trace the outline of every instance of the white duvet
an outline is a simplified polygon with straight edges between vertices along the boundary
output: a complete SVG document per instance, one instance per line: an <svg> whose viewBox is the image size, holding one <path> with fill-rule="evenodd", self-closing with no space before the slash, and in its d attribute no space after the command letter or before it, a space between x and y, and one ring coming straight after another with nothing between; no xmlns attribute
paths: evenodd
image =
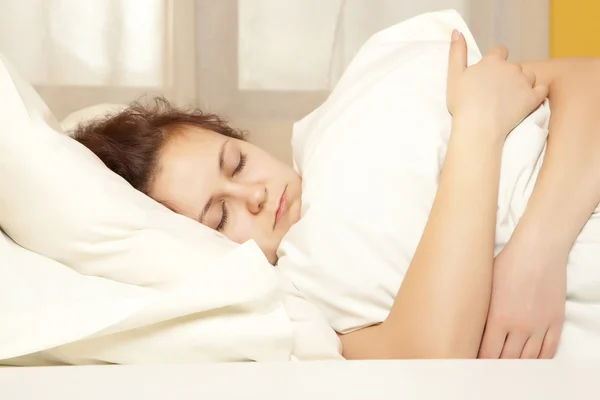
<svg viewBox="0 0 600 400"><path fill-rule="evenodd" d="M302 218L284 238L279 251L279 266L306 297L319 307L336 331L345 333L383 321L389 312L423 231L436 191L450 130L451 118L446 109L445 98L447 59L451 30L457 28L464 33L470 48L470 62L476 62L481 56L467 26L455 11L446 11L419 16L379 33L369 40L351 64L327 101L295 126L293 139L294 161L303 178L303 203ZM572 249L568 265L566 321L557 357L600 357L600 214L594 213ZM507 243L525 208L536 181L544 155L550 110L547 102L511 133L506 142L502 164L496 233L496 254Z"/></svg>

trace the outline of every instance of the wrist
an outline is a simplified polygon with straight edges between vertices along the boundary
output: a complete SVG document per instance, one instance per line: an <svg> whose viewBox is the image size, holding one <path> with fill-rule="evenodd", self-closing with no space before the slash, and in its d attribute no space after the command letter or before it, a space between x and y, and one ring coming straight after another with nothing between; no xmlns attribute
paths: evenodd
<svg viewBox="0 0 600 400"><path fill-rule="evenodd" d="M456 113L452 120L452 137L456 137L470 142L485 149L501 152L506 138L506 134L501 132L497 124L489 122L488 119L475 112L473 113Z"/></svg>
<svg viewBox="0 0 600 400"><path fill-rule="evenodd" d="M547 179L551 178L559 178L560 171L553 171L555 174L542 173L539 178L525 210L513 234L537 247L542 251L552 254L568 254L597 204L597 196L589 192L591 185L585 185L572 179L562 183L563 179Z"/></svg>
<svg viewBox="0 0 600 400"><path fill-rule="evenodd" d="M577 235L573 235L559 229L547 227L546 223L541 221L537 222L533 219L529 219L524 216L519 222L510 239L509 243L516 243L525 248L530 252L537 257L562 258L568 257Z"/></svg>

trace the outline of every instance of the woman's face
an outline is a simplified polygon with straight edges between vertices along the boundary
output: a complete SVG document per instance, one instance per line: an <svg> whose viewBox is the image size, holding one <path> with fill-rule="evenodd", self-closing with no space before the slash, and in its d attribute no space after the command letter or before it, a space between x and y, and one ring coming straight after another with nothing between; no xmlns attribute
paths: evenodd
<svg viewBox="0 0 600 400"><path fill-rule="evenodd" d="M294 170L256 146L247 142L227 137L214 132L191 126L181 129L181 133L174 135L163 149L159 157L157 171L149 193L151 197L167 204L178 212L221 232L233 241L240 243L253 239L272 263L276 263L276 251L283 237L300 218L301 200L301 178Z"/></svg>

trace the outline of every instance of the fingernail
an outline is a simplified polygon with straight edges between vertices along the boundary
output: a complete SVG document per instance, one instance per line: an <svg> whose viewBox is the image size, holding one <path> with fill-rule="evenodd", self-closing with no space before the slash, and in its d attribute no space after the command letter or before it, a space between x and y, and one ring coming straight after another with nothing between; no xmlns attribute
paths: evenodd
<svg viewBox="0 0 600 400"><path fill-rule="evenodd" d="M454 41L458 40L461 36L461 33L456 29L454 29L452 33L451 40Z"/></svg>

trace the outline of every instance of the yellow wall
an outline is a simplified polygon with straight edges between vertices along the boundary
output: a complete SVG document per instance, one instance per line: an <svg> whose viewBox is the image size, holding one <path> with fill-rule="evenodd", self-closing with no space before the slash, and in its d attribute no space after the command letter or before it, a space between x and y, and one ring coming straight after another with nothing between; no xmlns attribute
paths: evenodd
<svg viewBox="0 0 600 400"><path fill-rule="evenodd" d="M600 0L551 0L550 19L550 52L552 57L600 57Z"/></svg>

